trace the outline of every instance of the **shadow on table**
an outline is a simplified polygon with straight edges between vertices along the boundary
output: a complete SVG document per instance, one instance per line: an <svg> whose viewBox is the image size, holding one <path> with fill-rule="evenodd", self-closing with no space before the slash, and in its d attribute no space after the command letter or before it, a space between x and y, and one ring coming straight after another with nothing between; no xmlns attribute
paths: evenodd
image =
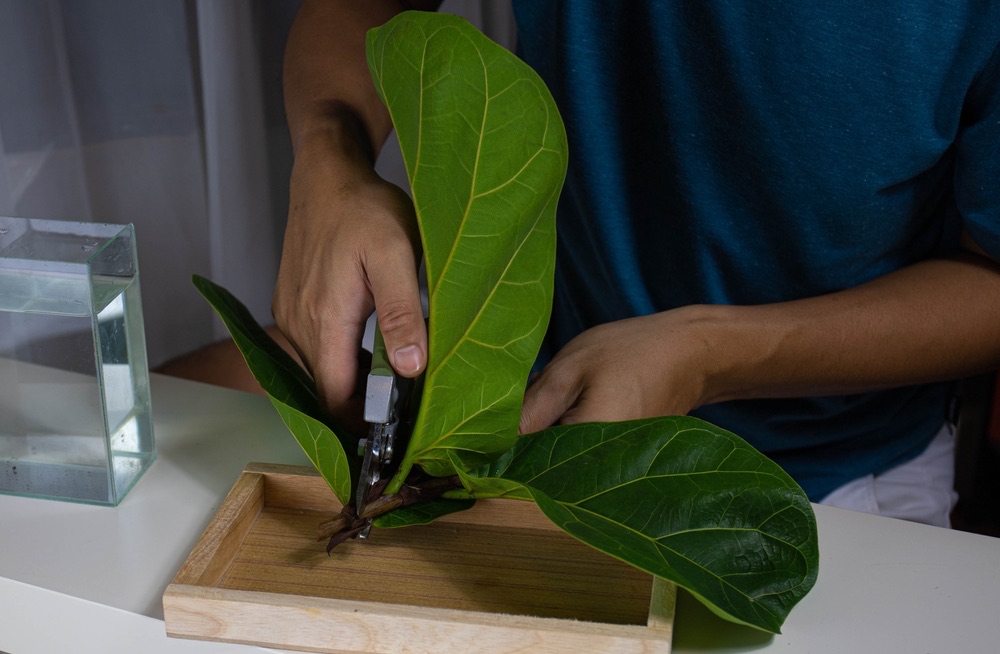
<svg viewBox="0 0 1000 654"><path fill-rule="evenodd" d="M768 646L773 639L773 635L727 621L717 616L689 593L678 588L673 643L674 650L703 650L715 653L724 652L750 652Z"/></svg>

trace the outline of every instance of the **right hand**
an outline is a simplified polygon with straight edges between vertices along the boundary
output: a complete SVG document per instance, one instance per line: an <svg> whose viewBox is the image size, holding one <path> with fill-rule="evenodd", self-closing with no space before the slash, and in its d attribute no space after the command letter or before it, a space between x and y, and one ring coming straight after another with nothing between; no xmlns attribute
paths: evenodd
<svg viewBox="0 0 1000 654"><path fill-rule="evenodd" d="M419 235L412 203L400 188L380 178L368 164L339 161L325 156L297 156L291 179L291 202L272 310L278 326L295 347L315 380L322 407L356 430L363 427L361 408L364 390L355 393L359 370L357 358L367 318L375 310L392 364L399 375L417 377L426 366L427 336L420 300L417 274L420 251Z"/></svg>

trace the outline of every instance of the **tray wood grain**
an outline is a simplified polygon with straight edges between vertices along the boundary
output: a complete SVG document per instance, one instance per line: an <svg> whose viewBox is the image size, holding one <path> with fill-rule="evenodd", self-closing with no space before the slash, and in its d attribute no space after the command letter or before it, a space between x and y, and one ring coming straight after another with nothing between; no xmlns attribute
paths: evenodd
<svg viewBox="0 0 1000 654"><path fill-rule="evenodd" d="M253 463L244 472L163 595L167 635L332 653L461 652L670 652L675 587L581 544L557 528L531 503L506 500L481 500L473 509L442 518L430 525L400 529L374 529L368 541L347 541L327 556L324 542L316 540L317 526L341 507L315 469Z"/></svg>

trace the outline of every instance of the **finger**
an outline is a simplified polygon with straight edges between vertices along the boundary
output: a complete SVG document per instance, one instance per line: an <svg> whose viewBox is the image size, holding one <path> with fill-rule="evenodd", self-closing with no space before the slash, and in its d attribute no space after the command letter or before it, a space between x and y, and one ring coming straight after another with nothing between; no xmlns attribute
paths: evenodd
<svg viewBox="0 0 1000 654"><path fill-rule="evenodd" d="M354 287L331 287L326 280L348 278L342 266L340 271L327 272L326 267L318 265L304 266L300 257L289 256L283 259L272 307L277 324L299 356L316 384L317 397L322 411L335 416L348 425L361 415L352 399L356 386L357 356L366 317L373 309L363 278L357 277Z"/></svg>
<svg viewBox="0 0 1000 654"><path fill-rule="evenodd" d="M412 253L401 258L383 257L383 265L368 270L369 281L375 301L378 324L384 339L391 363L396 372L406 377L415 377L422 373L426 365L427 337L414 259Z"/></svg>
<svg viewBox="0 0 1000 654"><path fill-rule="evenodd" d="M577 402L579 395L579 387L575 384L569 384L559 381L560 377L547 369L540 374L526 390L519 425L519 433L524 434L533 433L547 428L561 421Z"/></svg>
<svg viewBox="0 0 1000 654"><path fill-rule="evenodd" d="M317 394L324 410L349 423L357 423L361 413L357 407L356 392L358 373L357 353L362 335L362 326L355 322L339 322L320 329L318 342L311 364L313 375L317 385Z"/></svg>

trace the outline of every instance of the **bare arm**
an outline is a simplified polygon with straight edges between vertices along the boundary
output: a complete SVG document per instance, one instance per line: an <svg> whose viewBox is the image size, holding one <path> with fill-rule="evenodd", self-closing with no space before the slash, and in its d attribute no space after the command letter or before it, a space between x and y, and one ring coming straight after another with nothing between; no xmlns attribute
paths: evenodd
<svg viewBox="0 0 1000 654"><path fill-rule="evenodd" d="M289 214L273 305L274 318L314 376L325 408L354 423L360 420L353 394L357 370L356 357L367 316L375 309L395 367L401 374L418 375L425 365L426 338L416 277L420 243L410 202L403 191L378 177L372 164L393 125L375 90L367 68L364 40L367 30L407 8L434 9L438 2L304 0L292 28L286 50L284 79L286 111L295 157L291 181Z"/></svg>
<svg viewBox="0 0 1000 654"><path fill-rule="evenodd" d="M368 30L384 23L405 9L435 9L441 2L401 2L397 0L367 0L363 2L336 0L304 0L289 34L284 63L284 85L285 107L294 150L298 153L311 142L317 133L326 134L332 129L336 132L345 122L350 130L363 129L359 136L366 135L372 155L376 154L392 128L388 113L377 94L369 76L365 51L365 36Z"/></svg>
<svg viewBox="0 0 1000 654"><path fill-rule="evenodd" d="M759 344L760 360L719 372L718 376L729 380L715 389L710 401L759 396L783 396L854 393L897 386L959 378L1000 366L1000 265L981 254L966 251L954 257L919 263L854 289L792 303L743 309L749 345Z"/></svg>
<svg viewBox="0 0 1000 654"><path fill-rule="evenodd" d="M758 306L694 306L604 325L585 332L562 350L527 392L521 426L522 432L536 431L557 421L576 422L686 413L702 405L725 400L851 393L959 377L1000 367L1000 265L967 241L967 248L953 257L922 262L849 290L802 300Z"/></svg>

